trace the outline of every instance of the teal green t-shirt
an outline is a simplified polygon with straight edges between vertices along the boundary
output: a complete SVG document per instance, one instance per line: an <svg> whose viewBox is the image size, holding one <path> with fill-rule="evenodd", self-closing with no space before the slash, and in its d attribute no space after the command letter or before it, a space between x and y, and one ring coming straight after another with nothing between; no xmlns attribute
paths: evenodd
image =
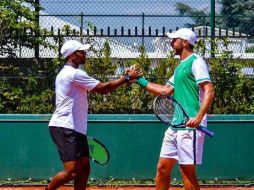
<svg viewBox="0 0 254 190"><path fill-rule="evenodd" d="M210 81L210 78L208 70L207 65L203 59L197 55L193 54L181 61L174 71L174 75L169 79L168 84L174 87L174 97L182 106L186 112L189 117L195 117L199 111L203 95L202 89L199 86L199 84L206 81Z"/></svg>

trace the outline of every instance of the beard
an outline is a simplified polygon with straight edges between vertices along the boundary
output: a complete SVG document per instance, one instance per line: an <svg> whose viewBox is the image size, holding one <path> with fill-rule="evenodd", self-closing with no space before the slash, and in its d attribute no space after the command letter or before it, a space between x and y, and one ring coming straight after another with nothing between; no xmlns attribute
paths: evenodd
<svg viewBox="0 0 254 190"><path fill-rule="evenodd" d="M173 47L173 54L175 55L179 55L180 57L183 51L183 47L179 47L177 48Z"/></svg>
<svg viewBox="0 0 254 190"><path fill-rule="evenodd" d="M180 51L177 49L173 48L173 54L175 55L179 55Z"/></svg>
<svg viewBox="0 0 254 190"><path fill-rule="evenodd" d="M85 64L85 59L77 59L72 61L74 62L74 63L78 65L82 65Z"/></svg>

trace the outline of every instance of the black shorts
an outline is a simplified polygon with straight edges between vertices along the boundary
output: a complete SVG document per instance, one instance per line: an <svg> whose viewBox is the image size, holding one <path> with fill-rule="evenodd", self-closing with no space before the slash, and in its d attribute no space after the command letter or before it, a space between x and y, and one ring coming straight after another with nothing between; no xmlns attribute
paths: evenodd
<svg viewBox="0 0 254 190"><path fill-rule="evenodd" d="M87 136L83 134L77 132L71 129L64 128L60 127L56 127L50 126L49 129L52 139L57 147L60 157L63 163L67 162L68 161L72 161L77 160L82 157L89 157L89 151L87 139Z"/></svg>

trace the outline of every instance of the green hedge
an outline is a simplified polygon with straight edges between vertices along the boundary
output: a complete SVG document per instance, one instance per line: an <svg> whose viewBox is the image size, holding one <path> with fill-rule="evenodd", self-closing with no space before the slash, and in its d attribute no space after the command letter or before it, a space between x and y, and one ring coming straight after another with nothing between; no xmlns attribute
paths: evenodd
<svg viewBox="0 0 254 190"><path fill-rule="evenodd" d="M64 60L50 59L32 60L34 59L0 59L0 72L1 76L0 85L0 113L26 113L37 114L52 113L54 109L54 81L57 74L63 65ZM216 58L207 60L210 68L210 73L215 89L215 98L209 113L214 114L247 114L254 113L254 75L244 75L241 69L245 67L254 67L253 60L231 59L229 55ZM141 56L135 59L123 60L113 60L109 57L111 53L108 43L105 43L103 48L97 53L99 58L90 58L85 65L85 70L92 76L104 82L119 77L114 75L116 68L122 65L127 67L135 63L140 65L144 71L146 79L163 85L173 73L173 71L179 61L171 57L159 60L157 65L151 69L151 61L147 56L144 48L140 48ZM114 93L105 95L95 94L89 94L90 113L152 113L152 104L153 96L136 84L129 85L127 84L118 89ZM202 43L195 49L201 53Z"/></svg>

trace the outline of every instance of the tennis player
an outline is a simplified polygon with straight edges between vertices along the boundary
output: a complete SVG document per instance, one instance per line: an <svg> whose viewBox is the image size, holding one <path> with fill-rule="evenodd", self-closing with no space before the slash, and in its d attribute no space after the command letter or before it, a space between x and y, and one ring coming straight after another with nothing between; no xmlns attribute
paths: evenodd
<svg viewBox="0 0 254 190"><path fill-rule="evenodd" d="M49 190L55 190L69 181L74 179L74 190L85 190L90 171L89 156L89 152L86 133L87 131L87 126L88 104L87 95L89 92L94 93L107 93L111 92L127 82L138 77L142 73L137 69L129 70L128 74L126 74L118 79L103 83L96 79L90 76L78 67L86 62L86 53L90 46L89 44L82 44L78 41L70 40L65 42L61 48L61 52L67 62L57 76L55 82L56 106L55 110L49 123L49 130L52 138L58 150L62 162L64 166L63 170L56 174L46 188Z"/></svg>
<svg viewBox="0 0 254 190"><path fill-rule="evenodd" d="M144 77L140 77L137 81L137 83L144 87L148 91L156 95L173 95L174 97L183 107L190 119L187 123L188 127L196 128L200 125L205 126L207 125L207 119L206 114L212 102L214 95L214 90L210 78L207 65L203 59L193 52L194 45L197 39L195 33L191 30L186 28L182 28L173 33L169 33L167 34L171 41L170 43L173 49L173 53L180 56L180 62L176 68L173 75L164 86L149 82ZM196 173L196 164L202 164L202 158L204 139L205 134L198 130L173 130L169 127L165 133L165 134L161 149L160 156L157 167L156 182L156 190L167 190L170 186L170 177L173 166L178 162L180 166L180 172L182 176L184 185L186 190L196 190L200 189Z"/></svg>

